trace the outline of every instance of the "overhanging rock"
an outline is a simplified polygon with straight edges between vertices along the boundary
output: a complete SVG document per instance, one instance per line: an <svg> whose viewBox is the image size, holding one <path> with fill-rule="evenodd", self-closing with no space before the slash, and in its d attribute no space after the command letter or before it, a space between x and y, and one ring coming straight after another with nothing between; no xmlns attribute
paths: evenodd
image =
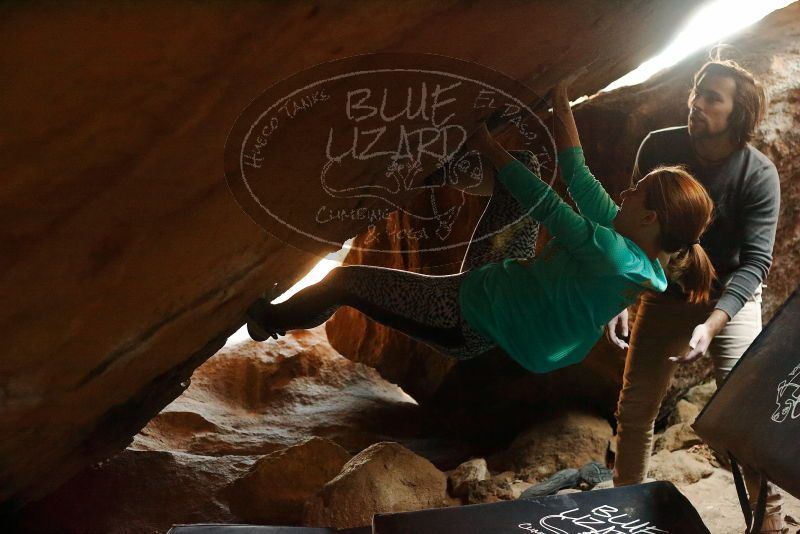
<svg viewBox="0 0 800 534"><path fill-rule="evenodd" d="M241 212L224 182L222 152L226 136L238 113L262 90L304 68L332 59L378 51L435 53L475 61L528 84L541 95L558 79L592 61L591 73L575 89L592 93L659 51L696 5L690 0L552 1L538 2L434 2L413 10L391 3L224 3L3 5L0 14L4 95L0 105L0 120L6 127L0 158L4 186L0 192L3 260L0 282L7 303L0 313L0 326L7 350L0 367L0 498L10 509L43 495L78 470L123 448L146 418L177 395L188 372L242 322L242 310L265 287L277 281L286 288L319 258L287 247L266 235ZM341 242L360 230L356 224L342 230Z"/></svg>

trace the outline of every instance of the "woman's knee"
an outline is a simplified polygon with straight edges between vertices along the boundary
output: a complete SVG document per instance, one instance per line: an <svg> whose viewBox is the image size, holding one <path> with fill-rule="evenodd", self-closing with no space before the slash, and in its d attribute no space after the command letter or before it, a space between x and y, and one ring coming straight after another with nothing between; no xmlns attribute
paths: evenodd
<svg viewBox="0 0 800 534"><path fill-rule="evenodd" d="M641 398L632 398L628 396L621 395L618 402L615 415L619 424L632 428L639 427L643 428L652 427L658 415L661 405L661 399L649 397Z"/></svg>
<svg viewBox="0 0 800 534"><path fill-rule="evenodd" d="M325 279L330 285L340 289L344 289L356 287L356 285L369 279L374 278L373 273L381 268L376 267L359 265L341 265L333 268Z"/></svg>
<svg viewBox="0 0 800 534"><path fill-rule="evenodd" d="M330 270L323 280L324 282L331 283L335 283L348 275L346 269L350 266L343 266L339 265Z"/></svg>
<svg viewBox="0 0 800 534"><path fill-rule="evenodd" d="M393 293L397 292L397 287L403 285L407 272L380 267L359 265L336 266L325 279L330 296L339 303L353 307L362 308L365 302L374 305L388 305L392 298Z"/></svg>
<svg viewBox="0 0 800 534"><path fill-rule="evenodd" d="M353 290L353 284L358 278L357 267L361 266L341 265L333 268L324 279L320 282L326 285L327 292L331 298L340 304L347 305L352 298Z"/></svg>

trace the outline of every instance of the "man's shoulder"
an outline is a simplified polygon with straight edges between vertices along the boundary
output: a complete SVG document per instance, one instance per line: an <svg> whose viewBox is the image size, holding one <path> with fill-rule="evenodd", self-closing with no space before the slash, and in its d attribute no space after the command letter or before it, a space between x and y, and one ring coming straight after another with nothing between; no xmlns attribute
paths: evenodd
<svg viewBox="0 0 800 534"><path fill-rule="evenodd" d="M689 139L688 126L675 126L651 131L645 138L645 142L663 146L670 146L671 143L688 143Z"/></svg>
<svg viewBox="0 0 800 534"><path fill-rule="evenodd" d="M773 172L777 174L777 170L775 165L769 157L748 142L745 146L745 150L749 159L754 164L751 166L760 171L767 172Z"/></svg>
<svg viewBox="0 0 800 534"><path fill-rule="evenodd" d="M687 126L672 127L650 131L641 144L637 157L637 166L641 177L658 165L689 164L692 155L690 139Z"/></svg>

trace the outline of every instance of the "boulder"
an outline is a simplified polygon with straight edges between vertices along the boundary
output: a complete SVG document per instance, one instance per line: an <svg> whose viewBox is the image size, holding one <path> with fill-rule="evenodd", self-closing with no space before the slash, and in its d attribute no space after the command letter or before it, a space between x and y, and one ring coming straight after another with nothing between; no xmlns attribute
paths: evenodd
<svg viewBox="0 0 800 534"><path fill-rule="evenodd" d="M543 422L534 426L516 438L509 447L507 458L510 463L530 481L540 481L556 471L569 468L577 469L592 461L604 463L613 431L608 421L595 415L576 411L567 411L550 418Z"/></svg>
<svg viewBox="0 0 800 534"><path fill-rule="evenodd" d="M698 411L698 413L704 408L716 391L717 387L715 381L711 380L710 381L694 386L686 393L685 398L686 401L694 406Z"/></svg>
<svg viewBox="0 0 800 534"><path fill-rule="evenodd" d="M460 497L465 497L471 483L487 480L490 476L487 465L486 460L481 458L476 458L463 463L457 467L454 471L449 474L448 479L450 489L453 496Z"/></svg>
<svg viewBox="0 0 800 534"><path fill-rule="evenodd" d="M492 478L492 479L473 481L467 485L465 504L479 504L497 502L504 500L511 500L516 498L514 490L509 482L505 480L500 480Z"/></svg>
<svg viewBox="0 0 800 534"><path fill-rule="evenodd" d="M505 481L511 483L517 479L515 471L504 471L492 476L493 479L500 481Z"/></svg>
<svg viewBox="0 0 800 534"><path fill-rule="evenodd" d="M178 523L218 522L222 523L241 522L228 508L225 503L215 497L215 493L246 473L256 460L255 456L229 456L218 457L179 452L157 451L141 451L128 449L103 463L83 471L71 479L58 490L40 501L27 506L23 513L10 518L3 518L3 532L34 534L122 534L163 533Z"/></svg>
<svg viewBox="0 0 800 534"><path fill-rule="evenodd" d="M676 404L674 410L668 419L668 424L671 425L682 423L692 424L701 411L701 408L685 399L680 399Z"/></svg>
<svg viewBox="0 0 800 534"><path fill-rule="evenodd" d="M533 484L519 480L516 480L512 482L511 481L510 486L513 499L518 499L522 494L526 490L532 486Z"/></svg>
<svg viewBox="0 0 800 534"><path fill-rule="evenodd" d="M689 423L679 423L668 428L664 433L660 434L656 440L654 450L659 451L663 450L674 451L691 447L703 443L694 431Z"/></svg>
<svg viewBox="0 0 800 534"><path fill-rule="evenodd" d="M721 457L717 452L713 450L705 443L702 443L697 445L691 446L687 451L702 458L715 468L721 467L730 470L730 466L729 459Z"/></svg>
<svg viewBox="0 0 800 534"><path fill-rule="evenodd" d="M574 0L560 3L434 3L413 13L383 3L324 6L258 4L194 5L188 11L172 5L51 5L3 4L1 42L16 53L0 69L8 89L0 105L0 117L11 126L0 161L10 187L1 189L4 261L0 274L3 292L14 305L3 308L0 324L10 351L1 364L0 443L0 499L8 511L45 494L82 469L123 450L137 432L185 389L192 372L216 351L242 322L242 309L275 280L286 289L323 255L364 228L356 222L332 244L304 254L263 233L234 203L222 177L221 147L236 116L261 89L318 62L378 50L420 50L478 61L528 83L542 95L558 78L591 61L590 73L576 85L576 92L594 92L662 48L696 3L687 0L609 3ZM776 162L783 181L782 209L775 258L763 304L767 319L800 282L797 235L800 224L798 166L798 8L796 2L728 40L742 52L741 61L763 80L773 100L755 143ZM406 366L415 344L407 352L385 353L361 343L349 357L357 361L365 350L379 369L397 369L394 381L425 400L446 384L452 400L461 391L518 406L547 399L590 401L611 415L624 357L601 342L583 366L537 378L499 358L463 373L424 362ZM687 81L703 59L700 53L645 83L593 99L576 109L589 164L614 192L626 185L637 144L648 130L683 123ZM664 407L708 372L706 359L681 368ZM260 455L293 442L277 432L267 444L238 435L235 446ZM198 425L200 436L212 436L211 418L164 416L162 425ZM189 448L202 443L187 431L176 440ZM296 194L286 201L301 210L309 199ZM471 376L480 378L481 388L463 388ZM504 369L499 382L488 379L494 369ZM487 26L504 30L487 41ZM266 19L281 31L263 31ZM287 168L286 183L295 178Z"/></svg>
<svg viewBox="0 0 800 534"><path fill-rule="evenodd" d="M666 480L678 484L691 484L711 475L713 471L712 465L702 456L683 450L673 452L662 450L651 457L647 476L659 480Z"/></svg>
<svg viewBox="0 0 800 534"><path fill-rule="evenodd" d="M590 489L593 490L610 489L614 487L614 485L613 480L608 480L600 483L594 486L594 487Z"/></svg>
<svg viewBox="0 0 800 534"><path fill-rule="evenodd" d="M350 458L350 453L332 441L321 438L312 438L299 444L267 455L258 460L247 473L223 491L224 498L229 502L231 512L248 523L284 525L296 524L301 522L304 503L339 473L344 465Z"/></svg>
<svg viewBox="0 0 800 534"><path fill-rule="evenodd" d="M371 524L372 516L377 513L411 511L442 506L446 501L447 477L428 461L396 443L383 442L374 444L358 454L345 464L340 474L326 484L322 490L306 502L303 521L305 526L327 527L339 529L359 527Z"/></svg>
<svg viewBox="0 0 800 534"><path fill-rule="evenodd" d="M512 471L505 471L493 476L489 476L488 472L485 478L474 478L463 484L462 489L457 496L462 498L464 503L469 504L473 504L497 502L501 500L509 500L518 498L522 492L531 485L517 479L516 474Z"/></svg>

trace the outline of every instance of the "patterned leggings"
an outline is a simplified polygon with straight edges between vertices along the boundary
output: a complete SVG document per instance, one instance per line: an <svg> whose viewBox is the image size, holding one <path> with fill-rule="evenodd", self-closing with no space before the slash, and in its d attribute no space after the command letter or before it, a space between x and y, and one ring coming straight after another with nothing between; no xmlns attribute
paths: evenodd
<svg viewBox="0 0 800 534"><path fill-rule="evenodd" d="M495 343L474 331L462 317L458 298L460 285L469 270L487 263L497 262L507 258L534 258L539 223L529 216L500 181L496 179L492 196L475 230L459 274L442 276L431 276L394 269L369 266L344 266L335 268L323 281L302 290L285 302L269 306L267 314L264 318L265 326L280 330L314 327L324 322L342 305L351 306L383 325L393 328L446 354L459 359L471 358L496 347ZM534 155L526 151L515 151L511 154L538 175L539 167Z"/></svg>

